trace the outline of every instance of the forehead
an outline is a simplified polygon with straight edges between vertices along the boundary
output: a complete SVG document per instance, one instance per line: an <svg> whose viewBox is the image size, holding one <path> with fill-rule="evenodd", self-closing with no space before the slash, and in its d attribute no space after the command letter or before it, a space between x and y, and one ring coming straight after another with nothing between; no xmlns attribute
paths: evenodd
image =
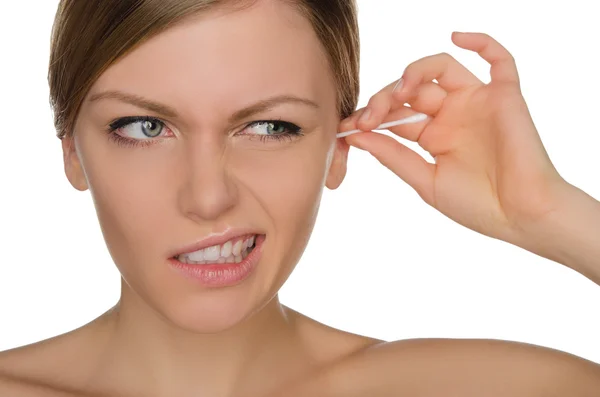
<svg viewBox="0 0 600 397"><path fill-rule="evenodd" d="M294 8L282 1L258 1L253 6L233 11L216 8L195 16L153 37L136 48L105 71L92 87L91 92L116 89L170 103L184 113L196 111L201 108L221 105L229 108L240 107L264 97L283 94L301 95L316 100L332 100L333 82L325 53L309 21Z"/></svg>

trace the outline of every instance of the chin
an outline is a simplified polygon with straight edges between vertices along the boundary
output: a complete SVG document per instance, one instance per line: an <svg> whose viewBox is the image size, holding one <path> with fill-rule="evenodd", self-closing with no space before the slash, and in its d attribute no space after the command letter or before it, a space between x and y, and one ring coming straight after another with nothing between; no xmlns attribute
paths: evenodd
<svg viewBox="0 0 600 397"><path fill-rule="evenodd" d="M150 311L150 317L158 317L168 326L198 334L212 334L227 331L251 319L276 297L280 284L280 269L267 266L271 255L267 255L258 263L262 253L262 243L265 238L256 238L257 246L251 250L252 244L249 245L249 252L240 263L254 263L251 272L243 279L225 286L207 285L205 277L198 277L189 269L204 266L192 264L181 271L177 268L178 264L172 258L163 263L159 261L157 265L148 265L155 262L148 256L132 267L120 266L119 269L126 283L123 295L125 305L144 306L150 310L141 310L140 313ZM136 318L143 321L144 315ZM218 264L217 266L229 266L226 264Z"/></svg>
<svg viewBox="0 0 600 397"><path fill-rule="evenodd" d="M157 311L174 326L192 333L209 334L224 332L243 323L251 318L272 300L274 296L257 296L252 293L251 283L246 282L229 288L209 290L186 296L179 295L178 300L171 296L167 303L167 307L163 304Z"/></svg>

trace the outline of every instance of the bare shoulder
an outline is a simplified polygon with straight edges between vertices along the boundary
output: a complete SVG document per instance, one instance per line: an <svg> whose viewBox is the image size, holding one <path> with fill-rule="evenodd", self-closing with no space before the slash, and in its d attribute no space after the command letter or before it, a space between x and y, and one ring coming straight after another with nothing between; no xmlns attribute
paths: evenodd
<svg viewBox="0 0 600 397"><path fill-rule="evenodd" d="M483 395L490 396L598 397L600 393L600 365L568 353L535 345L501 340L477 339L412 339L400 341L375 344L358 351L324 373L301 386L291 394L295 397L317 395L331 397L394 396L403 393L407 395L448 396L474 397Z"/></svg>
<svg viewBox="0 0 600 397"><path fill-rule="evenodd" d="M99 319L95 321L80 328L48 339L0 352L0 396L70 397L75 396L80 397L90 395L82 392L85 381L90 373L93 359L100 347L89 341L98 339L93 337L99 330L91 325L99 324Z"/></svg>
<svg viewBox="0 0 600 397"><path fill-rule="evenodd" d="M69 397L80 396L60 385L61 379L59 371L67 369L61 362L61 357L52 352L58 341L53 338L6 351L0 352L0 396L41 397Z"/></svg>
<svg viewBox="0 0 600 397"><path fill-rule="evenodd" d="M82 397L81 394L75 393L69 391L56 388L50 385L46 384L30 379L25 379L3 373L0 373L0 396L29 397Z"/></svg>

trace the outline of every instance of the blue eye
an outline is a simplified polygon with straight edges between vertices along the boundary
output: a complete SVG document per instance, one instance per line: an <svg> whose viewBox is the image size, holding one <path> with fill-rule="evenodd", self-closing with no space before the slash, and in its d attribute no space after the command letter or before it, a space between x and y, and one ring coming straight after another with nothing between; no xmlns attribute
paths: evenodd
<svg viewBox="0 0 600 397"><path fill-rule="evenodd" d="M164 123L157 119L150 117L144 116L142 117L127 117L119 119L110 125L110 133L118 130L121 132L126 132L127 137L138 140L149 139L155 138L160 135L165 127Z"/></svg>
<svg viewBox="0 0 600 397"><path fill-rule="evenodd" d="M267 133L261 134L256 134L261 140L277 139L275 140L287 139L291 140L296 137L303 135L300 127L292 123L276 120L265 120L261 121L257 121L250 124L245 128L256 130L260 128ZM248 135L253 136L254 134L240 134L243 135Z"/></svg>
<svg viewBox="0 0 600 397"><path fill-rule="evenodd" d="M148 116L134 116L119 119L110 124L107 130L110 139L120 146L127 147L147 147L157 142L159 137L167 127L164 122L156 118ZM271 140L291 140L303 135L302 131L300 127L292 123L279 120L263 120L250 123L244 129L244 131L251 129L265 132L263 133L242 133L237 135L250 137L248 139L258 139L263 142Z"/></svg>

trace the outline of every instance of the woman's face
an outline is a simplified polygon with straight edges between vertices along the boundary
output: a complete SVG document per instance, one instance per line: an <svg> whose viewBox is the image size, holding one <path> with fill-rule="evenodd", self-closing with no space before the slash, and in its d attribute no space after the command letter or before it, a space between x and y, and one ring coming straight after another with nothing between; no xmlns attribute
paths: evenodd
<svg viewBox="0 0 600 397"><path fill-rule="evenodd" d="M344 177L348 146L335 138L339 122L334 84L325 54L309 22L282 1L262 1L249 8L232 12L212 10L153 37L107 69L92 87L80 111L75 129L73 149L69 148L69 140L64 141L66 173L73 186L80 190L90 189L109 251L137 302L140 298L162 316L180 327L201 332L214 332L232 326L262 307L274 296L292 271L305 248L316 218L323 187L336 188ZM259 264L247 279L232 287L210 288L174 272L167 262L175 250L228 228L250 228L266 235ZM172 113L145 109L115 98L89 99L112 90L167 105ZM110 139L107 130L112 123L126 116L153 116L161 122L134 122L114 133L138 145L124 145ZM278 100L256 113L238 112L259 102L284 96L303 100ZM262 120L279 120L297 125L302 135L295 135L288 124L249 124Z"/></svg>

